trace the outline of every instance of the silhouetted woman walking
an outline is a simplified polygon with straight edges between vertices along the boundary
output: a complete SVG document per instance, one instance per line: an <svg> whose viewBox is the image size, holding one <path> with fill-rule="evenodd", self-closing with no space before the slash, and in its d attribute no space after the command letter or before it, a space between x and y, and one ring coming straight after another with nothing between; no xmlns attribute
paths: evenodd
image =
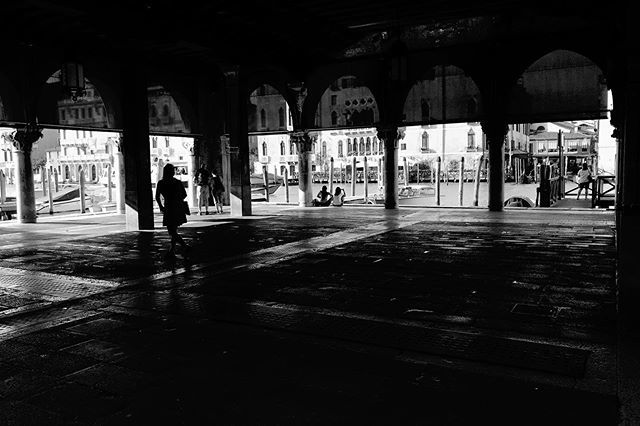
<svg viewBox="0 0 640 426"><path fill-rule="evenodd" d="M168 232L171 237L171 246L167 256L171 257L175 256L175 250L176 242L180 243L181 247L186 251L188 247L182 238L177 232L178 227L187 222L185 211L187 207L185 201L187 195L182 182L174 178L175 170L174 166L168 162L163 169L163 178L157 184L156 193L155 198L163 215L163 225L167 227Z"/></svg>

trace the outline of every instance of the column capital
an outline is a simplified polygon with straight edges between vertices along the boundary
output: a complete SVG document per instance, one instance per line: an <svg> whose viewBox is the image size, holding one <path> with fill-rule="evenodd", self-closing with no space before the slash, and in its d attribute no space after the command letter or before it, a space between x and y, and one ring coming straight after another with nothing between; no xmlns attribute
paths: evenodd
<svg viewBox="0 0 640 426"><path fill-rule="evenodd" d="M499 119L489 119L481 121L481 125L482 131L487 135L487 139L491 144L491 141L502 140L503 142L508 130L508 126L505 120Z"/></svg>
<svg viewBox="0 0 640 426"><path fill-rule="evenodd" d="M294 131L290 133L290 140L295 143L297 148L298 152L308 152L312 150L313 141L308 131L304 130L299 131Z"/></svg>
<svg viewBox="0 0 640 426"><path fill-rule="evenodd" d="M39 126L28 122L24 127L18 128L13 132L5 136L5 140L11 143L16 150L30 153L32 150L33 144L39 140L42 136L42 132Z"/></svg>
<svg viewBox="0 0 640 426"><path fill-rule="evenodd" d="M378 139L385 141L389 141L398 140L404 139L405 135L406 128L397 126L381 126L376 128L377 135Z"/></svg>
<svg viewBox="0 0 640 426"><path fill-rule="evenodd" d="M302 114L303 106L307 96L308 92L303 82L288 83L288 87L293 93L295 100L295 108L297 125L301 125L302 121Z"/></svg>
<svg viewBox="0 0 640 426"><path fill-rule="evenodd" d="M120 153L122 153L122 142L120 138L121 137L109 137L108 140L116 150Z"/></svg>

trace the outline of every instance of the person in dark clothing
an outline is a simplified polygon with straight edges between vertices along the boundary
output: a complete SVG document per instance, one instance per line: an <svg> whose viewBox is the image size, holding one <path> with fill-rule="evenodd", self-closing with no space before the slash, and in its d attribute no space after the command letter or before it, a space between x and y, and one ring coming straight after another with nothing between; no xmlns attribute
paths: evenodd
<svg viewBox="0 0 640 426"><path fill-rule="evenodd" d="M198 210L200 215L203 215L202 208L204 206L206 215L209 214L208 210L209 206L210 186L211 175L203 164L196 172L194 177L194 181L198 188Z"/></svg>
<svg viewBox="0 0 640 426"><path fill-rule="evenodd" d="M223 202L222 195L225 189L221 178L219 174L215 171L213 171L211 181L211 190L214 203L216 208L216 212L222 214L223 212Z"/></svg>
<svg viewBox="0 0 640 426"><path fill-rule="evenodd" d="M174 178L175 170L173 164L167 163L163 169L163 178L158 182L156 190L155 198L160 210L163 214L163 225L167 227L167 231L171 237L171 244L169 252L167 254L168 257L174 257L176 243L179 243L185 252L189 249L183 239L177 232L179 226L187 222L186 215L186 202L184 201L187 195L182 182Z"/></svg>

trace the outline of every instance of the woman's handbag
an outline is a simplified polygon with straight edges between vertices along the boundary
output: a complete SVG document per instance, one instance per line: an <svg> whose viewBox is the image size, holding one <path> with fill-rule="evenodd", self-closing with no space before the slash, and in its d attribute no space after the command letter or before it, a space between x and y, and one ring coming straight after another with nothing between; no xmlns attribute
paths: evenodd
<svg viewBox="0 0 640 426"><path fill-rule="evenodd" d="M189 215L191 214L190 209L190 208L187 201L183 201L184 214Z"/></svg>

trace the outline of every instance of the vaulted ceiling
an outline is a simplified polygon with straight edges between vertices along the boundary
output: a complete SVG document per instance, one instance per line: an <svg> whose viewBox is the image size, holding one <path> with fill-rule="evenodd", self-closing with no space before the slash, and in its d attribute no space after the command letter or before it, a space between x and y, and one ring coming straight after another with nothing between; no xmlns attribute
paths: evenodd
<svg viewBox="0 0 640 426"><path fill-rule="evenodd" d="M601 20L606 14L604 8L585 7L583 2L541 0L533 4L519 0L312 0L251 2L242 0L209 1L181 0L112 0L108 1L78 0L21 0L3 2L2 7L4 43L10 45L28 45L82 52L131 50L147 54L210 62L243 63L270 62L291 65L298 63L312 64L341 58L349 48L382 32L400 31L410 27L434 27L432 32L423 32L428 38L446 31L441 25L448 22L455 27L460 19L487 17L507 25L517 16L541 15L588 18L596 16ZM610 9L616 0L605 5Z"/></svg>

